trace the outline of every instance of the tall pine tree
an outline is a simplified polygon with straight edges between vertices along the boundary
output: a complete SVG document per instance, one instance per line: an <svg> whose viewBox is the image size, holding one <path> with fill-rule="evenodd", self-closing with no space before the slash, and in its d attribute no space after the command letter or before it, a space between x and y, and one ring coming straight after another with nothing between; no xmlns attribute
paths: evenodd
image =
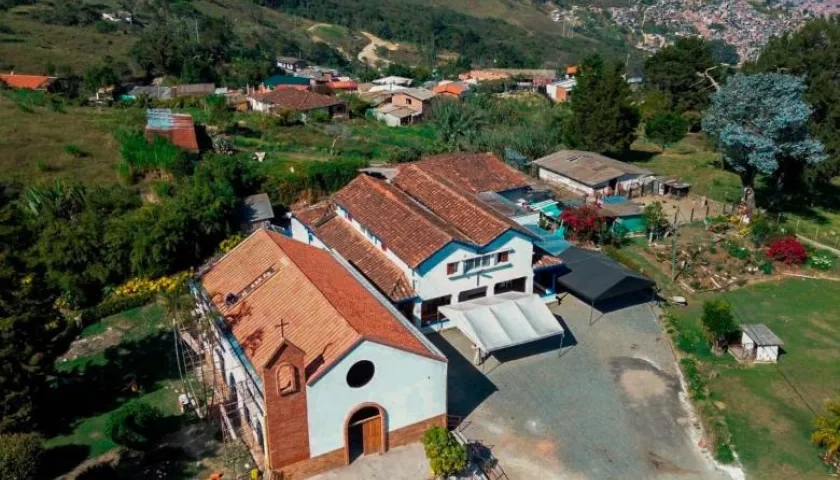
<svg viewBox="0 0 840 480"><path fill-rule="evenodd" d="M606 61L598 55L593 55L584 60L581 66L576 86L572 93L570 104L572 112L565 130L565 143L571 147L599 152L621 152L628 150L635 137L635 132L640 120L639 110L632 103L632 93L625 80L622 63L612 61Z"/></svg>

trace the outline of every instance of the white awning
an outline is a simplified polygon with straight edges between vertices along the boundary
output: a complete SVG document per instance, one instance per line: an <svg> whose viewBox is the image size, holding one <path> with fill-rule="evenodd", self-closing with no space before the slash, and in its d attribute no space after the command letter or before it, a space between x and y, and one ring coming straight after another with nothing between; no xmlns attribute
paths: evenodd
<svg viewBox="0 0 840 480"><path fill-rule="evenodd" d="M519 292L508 292L490 297L486 297L439 308L439 312L455 324L464 335L483 351L487 353L509 347L527 343L564 333L558 321L538 295Z"/></svg>

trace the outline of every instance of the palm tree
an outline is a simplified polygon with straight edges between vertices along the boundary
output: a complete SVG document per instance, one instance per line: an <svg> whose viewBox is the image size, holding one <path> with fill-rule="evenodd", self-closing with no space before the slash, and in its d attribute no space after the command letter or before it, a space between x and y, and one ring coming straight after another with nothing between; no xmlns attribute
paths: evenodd
<svg viewBox="0 0 840 480"><path fill-rule="evenodd" d="M27 211L36 217L47 216L58 218L71 219L85 208L87 202L86 191L84 187L78 184L66 186L62 181L56 180L54 184L49 186L35 186L28 189L23 196L23 203Z"/></svg>
<svg viewBox="0 0 840 480"><path fill-rule="evenodd" d="M838 398L827 403L825 414L817 417L814 422L815 427L811 437L813 443L826 449L823 461L830 462L840 453L840 395Z"/></svg>

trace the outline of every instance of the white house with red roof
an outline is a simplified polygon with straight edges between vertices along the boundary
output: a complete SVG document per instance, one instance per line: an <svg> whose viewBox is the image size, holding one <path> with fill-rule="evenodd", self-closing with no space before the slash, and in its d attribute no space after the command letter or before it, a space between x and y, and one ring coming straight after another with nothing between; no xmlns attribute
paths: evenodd
<svg viewBox="0 0 840 480"><path fill-rule="evenodd" d="M393 169L370 169L377 175L361 174L326 202L292 213L291 228L293 238L338 253L374 284L415 325L427 331L458 326L483 353L525 342L513 334L513 330L527 332L528 341L563 331L534 290L535 269L560 266L559 259L535 252L534 244L540 238L524 224L538 224L540 213L527 211L506 199L503 194L516 198L530 187L527 177L507 165L491 154L458 154L435 155L415 163L402 164ZM473 335L471 328L452 316L462 316L450 308L457 306L462 309L476 307L467 317L482 315L481 331ZM504 293L505 305L493 303L495 311L505 310L515 323L511 326L487 314L488 299ZM498 341L487 341L492 331L502 334Z"/></svg>
<svg viewBox="0 0 840 480"><path fill-rule="evenodd" d="M210 321L216 338L210 344L217 370L226 383L227 404L234 407L222 410L232 430L239 425L266 469L283 475L285 479L302 478L348 464L361 455L384 452L391 448L419 440L425 430L434 425L446 426L446 358L409 322L382 295L338 255L265 230L258 230L200 275L192 290L201 311Z"/></svg>

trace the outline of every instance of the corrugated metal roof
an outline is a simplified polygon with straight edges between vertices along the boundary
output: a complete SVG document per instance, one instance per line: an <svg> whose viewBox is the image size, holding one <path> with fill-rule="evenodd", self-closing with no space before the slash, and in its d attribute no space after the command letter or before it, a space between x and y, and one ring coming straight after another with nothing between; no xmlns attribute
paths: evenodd
<svg viewBox="0 0 840 480"><path fill-rule="evenodd" d="M561 150L536 160L532 163L553 172L569 178L591 187L595 187L627 174L644 175L652 175L651 171L592 152L572 150Z"/></svg>
<svg viewBox="0 0 840 480"><path fill-rule="evenodd" d="M784 342L777 336L764 324L745 324L741 326L741 330L755 342L759 346L783 346Z"/></svg>

